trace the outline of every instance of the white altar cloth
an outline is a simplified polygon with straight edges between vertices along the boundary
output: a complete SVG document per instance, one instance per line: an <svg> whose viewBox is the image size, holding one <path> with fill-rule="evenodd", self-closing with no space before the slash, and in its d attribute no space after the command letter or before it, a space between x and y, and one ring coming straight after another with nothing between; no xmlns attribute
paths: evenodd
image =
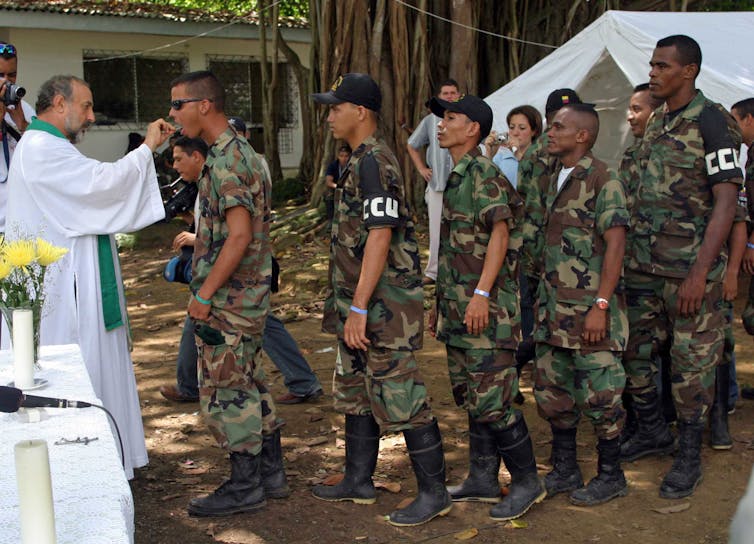
<svg viewBox="0 0 754 544"><path fill-rule="evenodd" d="M134 536L134 507L132 495L121 464L119 447L104 411L93 408L45 408L46 419L36 423L23 423L18 414L0 413L0 517L0 543L20 543L20 516L14 457L14 445L21 440L34 439L45 439L48 445L57 537L58 544L132 544ZM25 392L32 395L83 401L101 405L94 392L77 345L41 347L41 371L35 372L35 378L45 378L49 383L43 389ZM12 356L9 350L0 351L0 385L6 385L13 380ZM78 437L99 438L88 444L53 445L62 438L73 440Z"/></svg>

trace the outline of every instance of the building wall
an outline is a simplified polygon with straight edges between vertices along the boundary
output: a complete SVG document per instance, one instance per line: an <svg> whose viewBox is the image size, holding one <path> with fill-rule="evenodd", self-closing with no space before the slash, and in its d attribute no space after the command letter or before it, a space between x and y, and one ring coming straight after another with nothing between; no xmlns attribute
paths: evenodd
<svg viewBox="0 0 754 544"><path fill-rule="evenodd" d="M4 27L0 19L0 38L15 45L19 52L18 83L27 89L27 102L34 105L39 88L44 81L56 74L70 74L83 77L83 50L139 51L175 42L183 38L179 35L162 35L128 32L129 25L138 30L140 21L121 17L122 21L118 31L108 32L93 31L101 25L90 24L92 31L81 30L60 30ZM181 54L187 56L190 71L207 69L207 55L230 55L260 58L259 41L255 39L208 37L192 40L155 53ZM92 127L79 147L83 153L98 160L111 161L120 158L127 148L127 134L133 131L144 132L145 124L139 125L130 124L116 127ZM280 155L283 168L296 168L303 150L301 121L293 130L293 144L291 153ZM292 40L289 44L298 53L303 64L309 65L309 44ZM180 23L163 23L174 31ZM165 112L166 117L170 106L166 103ZM99 18L88 18L95 22Z"/></svg>

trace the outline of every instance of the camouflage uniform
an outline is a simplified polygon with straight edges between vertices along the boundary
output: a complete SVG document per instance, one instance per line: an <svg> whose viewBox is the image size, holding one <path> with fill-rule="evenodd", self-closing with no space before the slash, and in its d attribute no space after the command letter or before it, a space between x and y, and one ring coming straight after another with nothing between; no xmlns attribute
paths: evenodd
<svg viewBox="0 0 754 544"><path fill-rule="evenodd" d="M747 231L749 238L754 230L754 145L750 145L748 149L747 160L745 170L745 190L747 199L748 213L750 220ZM754 335L754 274L750 280L747 302L746 306L742 314L742 319L745 329L750 335Z"/></svg>
<svg viewBox="0 0 754 544"><path fill-rule="evenodd" d="M508 180L500 174L495 165L475 148L461 159L450 174L443 198L438 274L436 287L438 316L437 339L446 343L451 386L456 404L468 411L475 420L502 429L511 426L517 419L510 400L517 394L518 384L513 356L521 335L517 285L518 259L521 243L519 225L523 212L522 201ZM489 296L489 325L480 335L469 334L463 322L467 306L472 298L482 272L492 229L499 221L506 221L509 229L508 251Z"/></svg>
<svg viewBox="0 0 754 544"><path fill-rule="evenodd" d="M215 262L229 233L225 218L226 210L236 206L243 206L251 216L254 235L238 267L225 285L216 291L211 300L212 305L209 321L197 326L197 342L199 362L199 387L202 410L218 443L232 452L261 453L262 432L269 433L279 426L276 420L274 403L264 381L265 377L261 365L261 348L264 325L269 306L269 295L272 269L269 230L271 184L259 157L244 138L239 138L230 127L210 147L203 176L199 181L199 201L200 213L193 262L192 292L198 292Z"/></svg>
<svg viewBox="0 0 754 544"><path fill-rule="evenodd" d="M618 437L622 428L624 414L621 401L625 380L621 357L626 345L628 330L624 299L619 286L609 300L607 337L598 344L584 344L581 337L584 317L591 307L597 295L606 245L603 236L608 229L627 226L629 221L623 186L606 166L589 153L580 159L560 190L557 189L557 174L553 174L540 209L532 208L532 212L544 218L543 238L544 242L543 264L544 272L539 288L539 321L535 334L537 353L535 368L535 396L540 414L555 427L561 429L575 428L582 411L592 420L599 438L609 440Z"/></svg>
<svg viewBox="0 0 754 544"><path fill-rule="evenodd" d="M687 107L668 122L666 106L656 111L650 119L635 161L625 173L627 184L637 187L627 245L625 280L631 336L625 357L629 391L637 403L642 403L642 395L655 390L654 376L657 371L654 354L671 337L671 378L673 394L679 417L684 421L697 422L711 405L716 366L722 358L725 321L725 310L722 298L722 281L727 259L725 247L710 269L701 309L696 316L682 317L677 312L678 289L695 261L714 205L712 186L722 182L742 183L735 155L742 139L735 120L721 106L706 99L700 90ZM722 130L732 156L719 156L718 149L705 150L702 123L716 130Z"/></svg>
<svg viewBox="0 0 754 544"><path fill-rule="evenodd" d="M325 306L323 330L337 335L339 343L334 380L335 409L349 415L373 415L383 430L396 431L418 428L432 421L426 389L413 352L422 347L423 325L423 294L414 226L404 196L404 185L397 160L383 140L370 136L353 153L335 191L335 210L330 251L329 291ZM371 343L366 352L348 348L343 340L343 329L360 275L363 255L370 228L391 228L392 236L386 265L368 304L366 335Z"/></svg>

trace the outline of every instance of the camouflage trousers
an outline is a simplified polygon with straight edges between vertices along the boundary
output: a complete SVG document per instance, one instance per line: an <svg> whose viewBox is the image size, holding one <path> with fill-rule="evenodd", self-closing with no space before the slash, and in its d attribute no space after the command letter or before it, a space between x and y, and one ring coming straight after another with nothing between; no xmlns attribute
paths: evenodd
<svg viewBox="0 0 754 544"><path fill-rule="evenodd" d="M276 418L274 402L265 382L261 353L262 338L233 333L223 333L206 325L200 325L197 329L198 369L200 404L201 410L213 435L221 447L233 452L242 452L258 455L261 451L263 434L269 434L283 424Z"/></svg>
<svg viewBox="0 0 754 544"><path fill-rule="evenodd" d="M534 393L539 414L553 426L560 429L571 429L577 426L582 412L591 420L598 438L608 440L618 437L622 430L625 418L621 397L625 383L625 375L621 359L623 353L608 351L584 351L561 348L538 342L536 346Z"/></svg>
<svg viewBox="0 0 754 544"><path fill-rule="evenodd" d="M488 424L497 429L504 429L516 422L516 415L510 403L518 392L518 380L513 351L500 349L467 349L446 345L451 388L456 405L466 410L475 421Z"/></svg>
<svg viewBox="0 0 754 544"><path fill-rule="evenodd" d="M428 400L426 387L418 369L417 362L413 352L369 347L367 352L349 349L341 339L338 346L333 383L334 406L336 411L350 415L372 415L380 426L382 432L395 432L418 428L432 422L433 418Z"/></svg>
<svg viewBox="0 0 754 544"><path fill-rule="evenodd" d="M655 376L658 370L655 357L660 347L667 342L670 346L670 370L672 393L679 419L686 421L697 421L704 417L712 403L715 378L715 367L722 362L726 322L721 282L708 282L700 311L695 316L683 317L677 313L677 292L683 280L649 275L628 271L625 276L627 304L630 334L624 360L627 376L627 391L632 394L637 405L643 402L642 396L656 391Z"/></svg>

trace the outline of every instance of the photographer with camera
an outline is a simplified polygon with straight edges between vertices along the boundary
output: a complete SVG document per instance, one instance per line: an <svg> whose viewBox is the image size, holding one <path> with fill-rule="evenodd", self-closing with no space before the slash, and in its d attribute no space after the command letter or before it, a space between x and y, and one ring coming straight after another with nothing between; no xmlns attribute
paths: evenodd
<svg viewBox="0 0 754 544"><path fill-rule="evenodd" d="M2 159L0 159L0 233L4 233L8 191L7 181L10 162L17 144L28 125L36 114L32 106L22 99L25 94L25 88L16 85L18 60L16 48L11 44L0 42L0 133L2 152Z"/></svg>
<svg viewBox="0 0 754 544"><path fill-rule="evenodd" d="M541 115L537 109L529 105L523 105L512 109L505 118L510 132L497 133L494 129L485 140L485 155L490 158L511 183L516 187L517 181L518 164L531 144L542 132L542 120Z"/></svg>

